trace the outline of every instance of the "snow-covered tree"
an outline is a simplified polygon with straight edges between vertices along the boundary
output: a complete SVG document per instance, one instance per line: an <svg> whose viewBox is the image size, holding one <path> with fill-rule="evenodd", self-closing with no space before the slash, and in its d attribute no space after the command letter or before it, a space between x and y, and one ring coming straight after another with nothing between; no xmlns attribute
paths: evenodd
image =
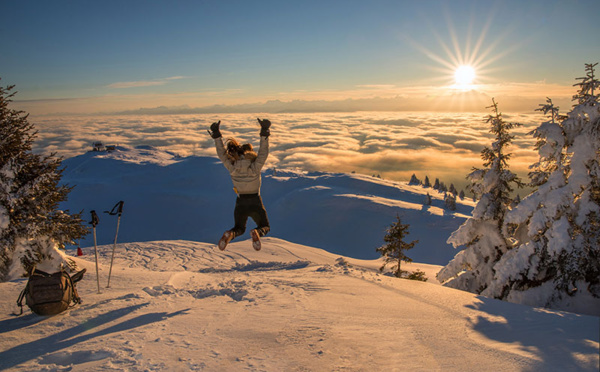
<svg viewBox="0 0 600 372"><path fill-rule="evenodd" d="M522 200L506 217L506 230L513 233L517 243L498 263L493 285L495 295L508 301L575 311L591 299L600 306L600 106L598 95L600 83L595 75L595 64L586 64L586 77L580 79L578 94L574 96L575 106L565 117L560 116L550 100L541 108L550 118L531 133L538 139L539 161L532 165L531 184L538 189Z"/></svg>
<svg viewBox="0 0 600 372"><path fill-rule="evenodd" d="M464 200L465 196L464 190L461 190L459 194L459 198L462 200Z"/></svg>
<svg viewBox="0 0 600 372"><path fill-rule="evenodd" d="M32 147L36 134L33 125L28 122L28 115L21 111L10 109L9 104L15 93L10 93L14 86L9 86L5 88L0 86L0 281L22 276L29 272L32 267L45 261L53 261L58 267L61 263L73 267L73 262L57 249L87 234L87 228L83 225L79 214L70 215L67 211L63 212L57 209L60 202L65 201L71 187L59 185L62 172L60 168L61 161L53 155L43 156L31 153Z"/></svg>
<svg viewBox="0 0 600 372"><path fill-rule="evenodd" d="M433 189L438 190L439 190L440 186L440 182L438 178L436 178L434 184Z"/></svg>
<svg viewBox="0 0 600 372"><path fill-rule="evenodd" d="M405 262L409 263L413 260L406 256L405 251L413 248L418 241L416 240L409 243L404 242L404 238L409 234L408 230L409 226L408 224L402 224L400 216L396 216L396 222L391 225L386 231L386 235L384 237L384 241L386 244L376 249L376 251L380 253L384 259L384 262L380 269L380 272L384 270L388 263L392 263L392 268L394 276L400 278L405 271L401 270L401 263Z"/></svg>
<svg viewBox="0 0 600 372"><path fill-rule="evenodd" d="M530 186L537 187L547 182L550 175L558 169L564 162L565 153L563 152L565 144L565 140L563 128L558 122L567 118L559 115L559 107L555 106L550 98L547 98L546 104L540 104L541 107L535 110L542 112L549 117L549 121L543 123L529 134L534 136L537 140L535 147L539 154L539 160L530 167L531 170L529 174L530 182Z"/></svg>
<svg viewBox="0 0 600 372"><path fill-rule="evenodd" d="M424 188L428 188L431 187L431 184L429 179L428 176L426 176L424 182L423 181L423 186Z"/></svg>
<svg viewBox="0 0 600 372"><path fill-rule="evenodd" d="M499 111L497 103L492 99L491 112L486 121L491 127L490 132L495 135L495 140L490 147L483 148L481 156L484 162L484 169L475 169L467 177L471 183L470 188L472 193L479 196L479 201L473 211L473 216L451 234L448 243L456 247L467 246L461 251L437 275L438 279L445 285L475 293L485 293L494 276L494 265L508 249L509 243L503 234L502 229L505 215L512 200L510 195L513 190L512 185L522 186L516 175L508 170L508 161L511 155L506 152L506 147L510 145L514 136L510 134L510 130L519 124L506 122Z"/></svg>
<svg viewBox="0 0 600 372"><path fill-rule="evenodd" d="M597 107L599 101L600 91L600 81L595 73L595 69L598 63L593 64L586 64L585 67L586 72L586 76L575 79L582 81L573 85L581 87L580 88L577 94L573 96L573 100L577 101L578 105L574 107L580 106Z"/></svg>

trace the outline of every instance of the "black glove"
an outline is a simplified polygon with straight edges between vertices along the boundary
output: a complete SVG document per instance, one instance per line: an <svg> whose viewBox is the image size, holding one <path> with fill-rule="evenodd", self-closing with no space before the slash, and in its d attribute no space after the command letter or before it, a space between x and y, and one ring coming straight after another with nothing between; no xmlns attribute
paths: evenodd
<svg viewBox="0 0 600 372"><path fill-rule="evenodd" d="M210 130L208 130L208 132L214 140L215 139L219 138L222 136L220 132L219 125L220 127L220 119L218 122L212 123L211 127L210 125Z"/></svg>
<svg viewBox="0 0 600 372"><path fill-rule="evenodd" d="M261 130L260 135L262 137L267 137L270 135L270 131L269 129L271 125L271 122L267 119L262 120L258 118L257 119L258 121L261 126Z"/></svg>

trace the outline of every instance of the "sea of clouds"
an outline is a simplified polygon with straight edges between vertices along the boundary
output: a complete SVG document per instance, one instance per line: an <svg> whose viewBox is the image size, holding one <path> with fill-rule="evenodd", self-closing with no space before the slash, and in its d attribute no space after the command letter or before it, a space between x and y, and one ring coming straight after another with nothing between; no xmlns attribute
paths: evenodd
<svg viewBox="0 0 600 372"><path fill-rule="evenodd" d="M493 138L485 113L370 112L351 113L233 114L55 116L29 117L39 133L33 150L38 153L55 153L65 158L75 156L91 150L93 142L100 141L107 145L149 145L170 150L184 156L215 156L214 142L206 131L212 122L221 120L221 130L225 138L233 137L258 147L260 128L255 118L269 118L272 122L268 168L292 168L306 171L353 172L407 182L413 173L423 180L427 175L432 182L437 178L449 185L453 182L459 189L466 186L465 176L475 167L482 168L481 150L492 145ZM534 149L535 139L528 133L540 124L543 118L536 114L503 114L505 121L524 124L511 132L516 137L508 151L513 154L508 167L527 181L528 166L538 158Z"/></svg>

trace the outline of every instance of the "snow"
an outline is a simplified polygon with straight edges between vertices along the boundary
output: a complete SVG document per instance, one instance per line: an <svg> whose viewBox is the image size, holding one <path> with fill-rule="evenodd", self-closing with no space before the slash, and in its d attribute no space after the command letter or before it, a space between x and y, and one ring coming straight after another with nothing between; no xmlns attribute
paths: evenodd
<svg viewBox="0 0 600 372"><path fill-rule="evenodd" d="M250 240L235 241L222 253L213 244L180 240L118 244L110 287L105 289L112 245L99 246L101 293L97 292L92 248L84 248L84 256L75 258L79 266L89 269L85 279L77 285L84 303L55 317L40 317L27 312L21 317L8 316L25 281L2 283L1 319L0 368L11 371L66 370L171 370L411 370L424 371L505 370L516 371L547 370L565 371L570 370L595 371L598 367L598 318L507 303L440 286L436 283L401 280L380 274L377 270L381 260L357 260L275 238L264 238L262 251L254 252ZM431 265L405 264L410 269L421 268L430 277Z"/></svg>
<svg viewBox="0 0 600 372"><path fill-rule="evenodd" d="M267 210L272 229L269 235L302 244L316 246L341 255L365 259L377 258L376 248L382 244L386 228L394 221L397 213L412 226L409 238L421 242L411 252L410 257L415 261L441 265L445 264L458 252L445 240L471 213L474 203L468 200L459 201L456 211L444 209L444 195L434 190L357 174L283 171L270 169L263 173L261 194ZM140 148L118 147L116 151L108 153L92 152L65 160L64 182L75 187L61 208L76 212L84 210L84 218L89 219L91 210L98 212L100 220L97 231L99 244L108 244L114 241L116 218L103 213L120 200L125 202L118 242L131 242L178 239L209 242L217 242L224 230L232 227L235 196L229 174L217 158L192 156L184 158L145 146ZM423 205L427 191L431 192L432 206ZM81 242L81 246L92 246L91 234Z"/></svg>
<svg viewBox="0 0 600 372"><path fill-rule="evenodd" d="M228 174L215 158L197 157L182 158L147 147L121 148L112 153L91 153L66 160L63 181L76 186L62 209L99 211L98 239L100 294L97 290L93 240L82 241L84 256L71 258L88 271L77 287L83 303L55 317L40 317L27 310L20 318L9 314L17 310L15 302L26 281L22 279L1 283L0 318L0 369L9 371L184 370L228 371L245 370L375 370L456 371L474 370L543 371L597 371L600 367L600 317L544 309L504 302L441 286L434 276L457 252L444 242L472 212L473 203L458 200L456 212L443 209L443 195L432 192L433 206L420 206L428 189L359 175L266 171L262 191L273 229L260 252L255 252L247 235L233 241L224 252L217 249L214 244L231 222L234 198ZM428 282L397 279L378 272L383 261L373 255L397 213L410 225L408 239L421 241L408 254L417 263L403 264L403 269L425 271ZM118 200L125 200L110 287L106 288L117 218L99 212L110 209Z"/></svg>

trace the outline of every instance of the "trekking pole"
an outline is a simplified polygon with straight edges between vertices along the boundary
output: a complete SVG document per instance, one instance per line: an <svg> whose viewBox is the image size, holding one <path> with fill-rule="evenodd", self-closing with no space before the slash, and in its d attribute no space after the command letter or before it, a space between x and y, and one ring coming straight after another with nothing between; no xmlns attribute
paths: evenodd
<svg viewBox="0 0 600 372"><path fill-rule="evenodd" d="M121 216L123 211L123 207L124 201L119 201L113 208L110 212L106 211L104 212L109 214L110 215L118 215L118 217L116 231L113 248L112 252L109 272L108 279L107 288L110 288L110 281L115 252L120 223Z"/></svg>
<svg viewBox="0 0 600 372"><path fill-rule="evenodd" d="M95 250L96 271L97 277L97 281L98 293L100 293L99 275L98 262L97 240L96 237L96 227L99 223L99 219L94 209L91 211L91 215L92 221L89 223L92 225L93 229L94 246Z"/></svg>

